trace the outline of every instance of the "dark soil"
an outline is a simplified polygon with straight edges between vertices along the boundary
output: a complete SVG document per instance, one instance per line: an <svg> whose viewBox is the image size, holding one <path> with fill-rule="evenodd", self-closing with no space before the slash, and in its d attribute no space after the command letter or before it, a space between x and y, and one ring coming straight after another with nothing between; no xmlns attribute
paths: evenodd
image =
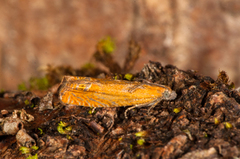
<svg viewBox="0 0 240 159"><path fill-rule="evenodd" d="M94 113L91 113L91 108L78 106L79 107L66 107L60 104L57 91L41 93L35 92L2 92L0 100L0 109L7 111L2 111L1 117L0 158L25 158L30 155L38 154L38 158L148 158L156 159L161 158L231 158L240 156L240 93L232 87L225 72L220 72L217 80L199 74L193 71L183 71L171 65L163 66L157 62L150 62L134 77L139 80L146 80L171 87L177 94L177 98L172 101L162 101L152 110L150 115L147 114L149 107L136 108L128 112L128 119L125 119L124 112L128 107L108 108L97 108ZM19 117L20 123L19 129L25 129L27 134L32 138L31 142L26 141L22 142L13 134L9 134L3 131L3 126L7 119L13 121L12 111L22 109L26 110L27 114L34 116L34 121L30 121L30 117L24 118ZM22 146L30 147L34 145L39 146L38 150L31 149L29 154L23 154L18 150ZM58 127L60 122L65 122L62 127ZM45 94L43 97L38 94ZM32 109L31 106L37 106ZM40 106L42 111L38 110Z"/></svg>

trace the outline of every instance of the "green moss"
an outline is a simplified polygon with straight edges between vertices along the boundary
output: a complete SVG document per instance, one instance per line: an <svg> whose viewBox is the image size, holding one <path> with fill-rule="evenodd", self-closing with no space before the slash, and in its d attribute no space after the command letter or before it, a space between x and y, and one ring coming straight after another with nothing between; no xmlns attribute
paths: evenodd
<svg viewBox="0 0 240 159"><path fill-rule="evenodd" d="M47 78L47 77L38 78L34 77L32 77L32 79L31 77L29 81L30 85L30 89L41 90L47 90L49 87L49 82Z"/></svg>
<svg viewBox="0 0 240 159"><path fill-rule="evenodd" d="M40 128L37 129L39 130L41 135L43 134L43 130Z"/></svg>
<svg viewBox="0 0 240 159"><path fill-rule="evenodd" d="M105 53L110 54L115 50L115 44L113 40L112 41L111 37L107 37L105 38L100 41L99 41L98 45L101 49L101 51L102 49Z"/></svg>
<svg viewBox="0 0 240 159"><path fill-rule="evenodd" d="M228 87L230 89L234 89L235 87L235 85L232 81Z"/></svg>
<svg viewBox="0 0 240 159"><path fill-rule="evenodd" d="M25 105L29 105L30 103L28 99L27 99L24 101Z"/></svg>
<svg viewBox="0 0 240 159"><path fill-rule="evenodd" d="M143 137L147 136L148 132L146 131L140 131L134 134L136 135L134 136L139 137Z"/></svg>
<svg viewBox="0 0 240 159"><path fill-rule="evenodd" d="M27 159L38 159L38 155L36 154L33 156L31 156L31 155L26 158Z"/></svg>
<svg viewBox="0 0 240 159"><path fill-rule="evenodd" d="M130 149L133 149L133 145L131 143L130 145Z"/></svg>
<svg viewBox="0 0 240 159"><path fill-rule="evenodd" d="M203 132L204 137L207 138L208 136L209 135L205 132Z"/></svg>
<svg viewBox="0 0 240 159"><path fill-rule="evenodd" d="M69 134L72 129L72 126L68 126L68 124L64 122L60 121L60 122L57 127L58 132L61 134Z"/></svg>
<svg viewBox="0 0 240 159"><path fill-rule="evenodd" d="M218 125L220 122L218 118L214 118L214 121L215 125Z"/></svg>
<svg viewBox="0 0 240 159"><path fill-rule="evenodd" d="M124 75L124 79L127 79L129 81L133 80L134 77L133 74L128 73Z"/></svg>
<svg viewBox="0 0 240 159"><path fill-rule="evenodd" d="M50 87L49 82L47 78L47 77L38 78L36 77L31 77L29 80L29 82L30 88L27 87L26 83L23 82L18 85L18 90L24 91L31 90L46 90Z"/></svg>
<svg viewBox="0 0 240 159"><path fill-rule="evenodd" d="M6 91L2 88L0 91L0 93L4 93Z"/></svg>
<svg viewBox="0 0 240 159"><path fill-rule="evenodd" d="M73 138L69 135L66 136L68 140L73 140Z"/></svg>
<svg viewBox="0 0 240 159"><path fill-rule="evenodd" d="M36 106L32 103L30 107L33 108Z"/></svg>
<svg viewBox="0 0 240 159"><path fill-rule="evenodd" d="M67 133L62 126L57 126L57 129L60 134L67 134Z"/></svg>
<svg viewBox="0 0 240 159"><path fill-rule="evenodd" d="M82 68L83 69L90 69L95 68L94 64L90 63L87 63L83 65Z"/></svg>
<svg viewBox="0 0 240 159"><path fill-rule="evenodd" d="M69 126L64 129L67 131L71 131L72 130L72 126Z"/></svg>
<svg viewBox="0 0 240 159"><path fill-rule="evenodd" d="M28 90L25 83L23 81L22 83L18 85L18 90L23 91L27 91Z"/></svg>
<svg viewBox="0 0 240 159"><path fill-rule="evenodd" d="M62 127L66 127L68 124L65 122L60 121L58 125Z"/></svg>
<svg viewBox="0 0 240 159"><path fill-rule="evenodd" d="M90 107L89 111L88 112L89 115L97 113L96 112L96 111L94 107Z"/></svg>
<svg viewBox="0 0 240 159"><path fill-rule="evenodd" d="M40 148L37 146L32 146L31 149L38 150Z"/></svg>
<svg viewBox="0 0 240 159"><path fill-rule="evenodd" d="M179 108L175 108L174 107L173 112L177 114L181 111L181 107L177 107Z"/></svg>
<svg viewBox="0 0 240 159"><path fill-rule="evenodd" d="M19 148L19 152L20 150L22 154L29 154L31 150L30 148L22 146L22 147Z"/></svg>
<svg viewBox="0 0 240 159"><path fill-rule="evenodd" d="M115 79L113 80L122 80L122 75L120 74L115 73L113 78Z"/></svg>
<svg viewBox="0 0 240 159"><path fill-rule="evenodd" d="M137 140L137 144L141 146L145 143L145 139L141 138Z"/></svg>
<svg viewBox="0 0 240 159"><path fill-rule="evenodd" d="M231 129L233 127L231 123L227 122L223 123L225 124L225 128L227 129Z"/></svg>

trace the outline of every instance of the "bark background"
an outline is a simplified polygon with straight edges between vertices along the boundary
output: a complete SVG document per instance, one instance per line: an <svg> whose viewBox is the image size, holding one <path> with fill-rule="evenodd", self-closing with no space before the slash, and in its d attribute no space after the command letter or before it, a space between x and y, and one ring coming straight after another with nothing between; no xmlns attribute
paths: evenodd
<svg viewBox="0 0 240 159"><path fill-rule="evenodd" d="M236 86L240 86L240 54L239 50L240 42L240 1L236 0L217 0L213 1L205 0L127 0L116 1L106 0L97 1L91 0L58 0L54 1L42 0L10 0L6 1L0 1L0 89L17 89L17 85L23 81L27 81L31 76L41 76L39 68L48 64L57 65L70 65L75 68L79 68L86 63L90 61L95 49L96 43L101 39L107 36L111 36L116 42L116 50L113 57L122 65L128 49L128 40L133 39L140 43L142 50L140 57L135 66L133 72L140 71L144 64L151 60L161 62L163 65L168 64L172 64L181 69L194 69L205 75L208 75L215 79L219 70L225 70L229 76L231 81L235 82Z"/></svg>

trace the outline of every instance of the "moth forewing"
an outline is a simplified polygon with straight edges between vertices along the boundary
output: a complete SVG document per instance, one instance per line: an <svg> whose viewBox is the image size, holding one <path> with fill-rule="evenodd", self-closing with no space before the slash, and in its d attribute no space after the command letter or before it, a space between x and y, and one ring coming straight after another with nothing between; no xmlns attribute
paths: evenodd
<svg viewBox="0 0 240 159"><path fill-rule="evenodd" d="M156 84L142 83L134 81L115 80L107 79L98 79L86 77L65 76L62 81L59 90L59 97L62 103L67 104L82 106L95 107L116 107L129 106L133 105L133 107L128 108L125 113L129 110L133 108L142 106L147 105L151 105L151 108L156 107L157 103L164 99L171 100L176 98L176 93L166 86Z"/></svg>

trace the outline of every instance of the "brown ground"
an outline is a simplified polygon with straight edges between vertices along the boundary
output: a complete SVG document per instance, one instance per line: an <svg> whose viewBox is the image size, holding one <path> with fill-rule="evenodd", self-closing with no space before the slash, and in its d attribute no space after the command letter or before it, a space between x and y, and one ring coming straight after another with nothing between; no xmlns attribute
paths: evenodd
<svg viewBox="0 0 240 159"><path fill-rule="evenodd" d="M140 79L145 79L152 82L167 85L177 92L177 98L172 101L162 101L152 110L150 115L147 114L148 107L139 108L129 111L127 120L124 116L125 107L113 108L97 108L94 114L89 112L90 108L86 107L66 107L61 105L57 97L57 93L56 89L50 89L50 93L33 91L33 93L19 92L2 92L0 100L0 109L6 109L9 113L2 112L0 116L2 120L1 129L0 158L25 158L30 154L24 155L19 150L20 146L30 147L33 145L39 146L38 150L31 149L32 156L37 153L39 158L147 158L182 158L186 159L191 158L227 158L240 157L240 120L239 116L240 108L240 92L232 88L233 86L229 81L225 72L220 72L217 80L199 74L193 71L183 71L172 65L168 65L164 67L159 62L150 62L134 77ZM13 122L19 119L17 135L4 132L4 123L10 120ZM17 118L13 119L11 112L23 109L33 116L35 121L30 121L31 117L23 113ZM18 139L25 135L28 134L28 140ZM66 124L60 128L59 122L65 122ZM19 133L25 128L26 134L22 135ZM35 108L30 108L31 105L35 105ZM42 128L42 134L38 128ZM29 103L24 102L27 98ZM39 111L40 106L43 111ZM45 106L49 109L44 110ZM71 129L67 130L70 125Z"/></svg>

